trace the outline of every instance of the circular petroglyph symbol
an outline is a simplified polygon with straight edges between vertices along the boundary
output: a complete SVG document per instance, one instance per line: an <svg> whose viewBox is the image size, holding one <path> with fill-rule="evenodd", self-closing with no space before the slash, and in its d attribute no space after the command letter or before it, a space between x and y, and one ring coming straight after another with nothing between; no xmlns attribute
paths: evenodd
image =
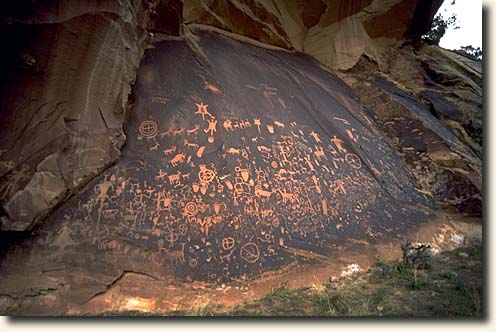
<svg viewBox="0 0 496 332"><path fill-rule="evenodd" d="M241 258L250 263L255 263L259 258L259 250L258 246L254 243L251 242L244 245L240 248L240 252Z"/></svg>
<svg viewBox="0 0 496 332"><path fill-rule="evenodd" d="M201 183L206 184L211 182L214 178L216 174L215 171L212 170L207 168L203 165L202 166L201 164L200 169L198 176Z"/></svg>
<svg viewBox="0 0 496 332"><path fill-rule="evenodd" d="M187 202L184 208L184 214L187 216L191 217L195 216L198 212L198 208L196 204L197 203L191 202Z"/></svg>
<svg viewBox="0 0 496 332"><path fill-rule="evenodd" d="M359 157L357 155L352 153L349 153L345 155L345 159L352 168L359 169L361 168L361 161Z"/></svg>
<svg viewBox="0 0 496 332"><path fill-rule="evenodd" d="M141 123L139 129L140 134L145 137L153 137L157 133L158 129L157 123L155 121L151 120L146 120Z"/></svg>
<svg viewBox="0 0 496 332"><path fill-rule="evenodd" d="M193 258L192 257L189 261L189 263L188 263L191 268L195 268L198 264L198 263L197 259Z"/></svg>
<svg viewBox="0 0 496 332"><path fill-rule="evenodd" d="M235 239L232 237L227 237L222 239L222 247L224 250L228 250L232 249L235 245Z"/></svg>
<svg viewBox="0 0 496 332"><path fill-rule="evenodd" d="M278 227L280 226L280 222L278 216L274 216L272 219L271 224L272 222L273 227L277 228Z"/></svg>

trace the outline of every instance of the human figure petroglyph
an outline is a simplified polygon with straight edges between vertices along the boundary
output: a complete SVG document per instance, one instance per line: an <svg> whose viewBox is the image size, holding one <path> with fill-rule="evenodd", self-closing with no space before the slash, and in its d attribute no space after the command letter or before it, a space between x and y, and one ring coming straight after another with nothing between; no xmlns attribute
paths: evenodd
<svg viewBox="0 0 496 332"><path fill-rule="evenodd" d="M315 146L314 154L317 159L319 160L323 157L325 157L325 153L322 147L318 146Z"/></svg>
<svg viewBox="0 0 496 332"><path fill-rule="evenodd" d="M343 146L344 141L340 139L335 135L331 138L331 142L334 143L337 148L339 153L344 152L346 152L346 150Z"/></svg>
<svg viewBox="0 0 496 332"><path fill-rule="evenodd" d="M179 235L171 228L169 228L167 233L165 237L165 238L169 243L169 248L171 248L174 246L175 240L176 242L179 238Z"/></svg>
<svg viewBox="0 0 496 332"><path fill-rule="evenodd" d="M156 203L156 207L158 211L170 211L172 206L172 199L170 193L171 192L167 192L163 191L165 192L158 192L157 194Z"/></svg>
<svg viewBox="0 0 496 332"><path fill-rule="evenodd" d="M254 118L253 122L255 126L257 126L258 131L260 134L261 130L260 131L261 124L261 120L258 118Z"/></svg>
<svg viewBox="0 0 496 332"><path fill-rule="evenodd" d="M193 114L199 114L202 116L202 120L205 120L205 115L208 115L212 120L214 117L214 116L208 112L207 107L208 109L208 104L202 104L204 103L197 104L195 103L196 107L197 105L197 111Z"/></svg>
<svg viewBox="0 0 496 332"><path fill-rule="evenodd" d="M157 243L158 251L159 254L163 252L166 253L167 253L167 249L165 247L165 243L164 239L160 239L155 243Z"/></svg>
<svg viewBox="0 0 496 332"><path fill-rule="evenodd" d="M208 127L204 129L204 132L209 134L211 137L216 131L216 126L218 122L216 119L212 119L214 120L207 120L208 123Z"/></svg>
<svg viewBox="0 0 496 332"><path fill-rule="evenodd" d="M104 181L101 183L95 186L95 190L97 193L97 197L96 201L98 206L98 224L100 221L101 217L104 206L105 201L110 199L108 191L113 185L113 180L114 182L116 176L112 175L109 182L106 176Z"/></svg>
<svg viewBox="0 0 496 332"><path fill-rule="evenodd" d="M313 166L312 162L309 155L305 155L303 158L307 165L313 173L313 171L315 171L314 167Z"/></svg>
<svg viewBox="0 0 496 332"><path fill-rule="evenodd" d="M167 173L163 171L161 170L163 169L159 169L159 174L156 176L155 177L156 180L164 180L165 176L167 176Z"/></svg>
<svg viewBox="0 0 496 332"><path fill-rule="evenodd" d="M356 142L358 141L358 137L353 135L353 131L355 131L355 130L353 127L352 130L348 129L346 129L347 134L351 140L354 140L352 141Z"/></svg>
<svg viewBox="0 0 496 332"><path fill-rule="evenodd" d="M322 142L319 135L315 132L313 130L310 134L317 144L319 143L323 143Z"/></svg>
<svg viewBox="0 0 496 332"><path fill-rule="evenodd" d="M317 178L315 174L313 175L312 176L312 181L314 182L315 188L317 192L317 193L321 194L322 192Z"/></svg>

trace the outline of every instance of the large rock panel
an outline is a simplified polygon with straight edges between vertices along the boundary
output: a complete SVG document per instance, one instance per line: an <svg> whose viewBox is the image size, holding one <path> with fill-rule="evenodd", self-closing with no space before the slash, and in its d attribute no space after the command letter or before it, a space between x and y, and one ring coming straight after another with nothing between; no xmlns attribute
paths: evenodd
<svg viewBox="0 0 496 332"><path fill-rule="evenodd" d="M86 185L80 193L62 205L34 235L10 249L0 264L0 294L7 298L1 311L12 314L75 313L123 308L129 303L164 306L190 298L191 289L224 284L248 284L254 280L300 266L322 266L361 245L372 245L402 239L428 220L433 201L416 186L415 180L389 142L375 127L372 120L364 113L351 89L308 56L261 48L211 32L193 30L185 40L170 40L157 43L147 51L141 65L135 92L135 105L129 116L126 127L127 143L117 164ZM54 170L56 164L50 157L39 170ZM125 296L114 291L121 285L128 285Z"/></svg>

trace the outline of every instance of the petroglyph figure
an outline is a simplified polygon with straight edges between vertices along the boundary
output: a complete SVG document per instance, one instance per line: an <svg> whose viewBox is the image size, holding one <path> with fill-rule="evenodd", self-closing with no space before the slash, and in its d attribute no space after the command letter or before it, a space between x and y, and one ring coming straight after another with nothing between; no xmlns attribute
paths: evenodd
<svg viewBox="0 0 496 332"><path fill-rule="evenodd" d="M240 153L240 149L233 148L229 148L227 152L230 154L234 155L235 154L239 155Z"/></svg>
<svg viewBox="0 0 496 332"><path fill-rule="evenodd" d="M160 133L160 137L162 138L166 136L168 136L172 134L172 129L170 129L164 132Z"/></svg>
<svg viewBox="0 0 496 332"><path fill-rule="evenodd" d="M312 136L317 144L319 143L323 143L322 142L319 135L315 132L313 130L310 134L310 136Z"/></svg>
<svg viewBox="0 0 496 332"><path fill-rule="evenodd" d="M240 252L241 258L250 263L254 263L258 261L260 252L257 244L250 242L251 243L247 243L240 248Z"/></svg>
<svg viewBox="0 0 496 332"><path fill-rule="evenodd" d="M205 134L206 133L209 133L210 136L214 136L213 135L216 131L216 126L218 122L216 119L212 119L214 120L207 120L208 124L208 127L204 129Z"/></svg>
<svg viewBox="0 0 496 332"><path fill-rule="evenodd" d="M158 192L156 202L157 206L156 206L158 211L166 211L164 210L170 211L172 206L172 199L170 195L170 193L162 192Z"/></svg>
<svg viewBox="0 0 496 332"><path fill-rule="evenodd" d="M182 242L181 245L181 249L179 250L167 250L167 251L165 255L169 260L171 265L172 264L177 265L177 263L182 263L182 265L185 261L185 257L184 253L185 245L187 243Z"/></svg>
<svg viewBox="0 0 496 332"><path fill-rule="evenodd" d="M344 152L346 152L346 149L341 145L345 142L344 141L340 139L335 135L331 138L331 142L334 143L337 148L339 153Z"/></svg>
<svg viewBox="0 0 496 332"><path fill-rule="evenodd" d="M202 157L206 147L204 146L202 146L197 150L196 155L199 159L200 158Z"/></svg>
<svg viewBox="0 0 496 332"><path fill-rule="evenodd" d="M175 152L176 152L177 147L175 146L173 146L168 149L163 150L164 155L166 155L166 156L171 154Z"/></svg>
<svg viewBox="0 0 496 332"><path fill-rule="evenodd" d="M181 177L181 173L179 170L177 173L169 176L168 175L169 183L172 185L180 185Z"/></svg>
<svg viewBox="0 0 496 332"><path fill-rule="evenodd" d="M360 169L361 167L361 159L355 154L349 153L345 155L345 159L351 167L355 168L356 169Z"/></svg>
<svg viewBox="0 0 496 332"><path fill-rule="evenodd" d="M255 188L255 195L261 197L270 198L272 194L271 192L267 191L262 189L260 185L256 185Z"/></svg>
<svg viewBox="0 0 496 332"><path fill-rule="evenodd" d="M151 120L146 120L141 123L139 127L139 132L142 136L146 138L150 138L156 135L158 128L157 124L155 121Z"/></svg>
<svg viewBox="0 0 496 332"><path fill-rule="evenodd" d="M202 116L202 120L205 120L205 115L208 115L212 120L214 117L214 116L208 112L207 107L209 106L206 104L202 104L204 103L197 104L195 103L196 107L197 105L197 111L193 114L199 114Z"/></svg>
<svg viewBox="0 0 496 332"><path fill-rule="evenodd" d="M224 126L225 130L229 131L233 131L234 130L232 126L232 121L230 119L226 119L223 123L223 128Z"/></svg>
<svg viewBox="0 0 496 332"><path fill-rule="evenodd" d="M200 181L203 185L210 183L214 178L216 175L215 171L207 168L206 165L199 165L200 169L198 175L198 177Z"/></svg>
<svg viewBox="0 0 496 332"><path fill-rule="evenodd" d="M184 132L185 131L184 128L182 128L178 130L173 130L172 133L173 136L182 135Z"/></svg>
<svg viewBox="0 0 496 332"><path fill-rule="evenodd" d="M198 133L199 129L199 125L197 125L191 129L186 130L186 132L189 136L189 134L194 134L196 135Z"/></svg>
<svg viewBox="0 0 496 332"><path fill-rule="evenodd" d="M157 151L157 150L160 145L158 142L155 142L155 145L149 148L149 151Z"/></svg>
<svg viewBox="0 0 496 332"><path fill-rule="evenodd" d="M253 122L255 126L257 126L258 131L260 134L261 130L260 132L261 120L258 118L254 118L254 122Z"/></svg>
<svg viewBox="0 0 496 332"><path fill-rule="evenodd" d="M184 145L189 148L199 148L199 145L195 143L191 143L186 139L184 139Z"/></svg>
<svg viewBox="0 0 496 332"><path fill-rule="evenodd" d="M108 190L112 187L113 183L111 181L105 180L105 181L95 186L95 190L97 191L97 199L96 199L98 207L98 224L100 221L102 212L104 208L104 205L105 201L110 199L108 192ZM116 178L112 174L111 180Z"/></svg>
<svg viewBox="0 0 496 332"><path fill-rule="evenodd" d="M178 163L181 163L185 161L186 155L179 153L180 154L176 154L170 161L173 166L177 166Z"/></svg>
<svg viewBox="0 0 496 332"><path fill-rule="evenodd" d="M156 180L163 180L167 174L166 172L162 171L162 169L160 169L159 172L160 173L156 176L155 177Z"/></svg>

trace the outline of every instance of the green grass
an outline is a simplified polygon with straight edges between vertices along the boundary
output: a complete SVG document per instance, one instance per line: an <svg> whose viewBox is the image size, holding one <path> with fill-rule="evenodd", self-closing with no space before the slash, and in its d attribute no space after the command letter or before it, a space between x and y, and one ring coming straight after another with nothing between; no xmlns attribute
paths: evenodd
<svg viewBox="0 0 496 332"><path fill-rule="evenodd" d="M367 272L333 283L327 283L311 288L290 289L287 284L283 284L256 301L244 303L228 310L221 305L213 306L208 304L197 306L189 310L169 312L161 315L186 316L326 316L332 317L341 316L424 317L481 317L482 263L482 247L470 247L457 249L432 257L428 269L414 269L398 261L377 261ZM117 313L106 313L103 315L155 315L159 313L119 312ZM460 252L468 253L468 258L458 256Z"/></svg>

